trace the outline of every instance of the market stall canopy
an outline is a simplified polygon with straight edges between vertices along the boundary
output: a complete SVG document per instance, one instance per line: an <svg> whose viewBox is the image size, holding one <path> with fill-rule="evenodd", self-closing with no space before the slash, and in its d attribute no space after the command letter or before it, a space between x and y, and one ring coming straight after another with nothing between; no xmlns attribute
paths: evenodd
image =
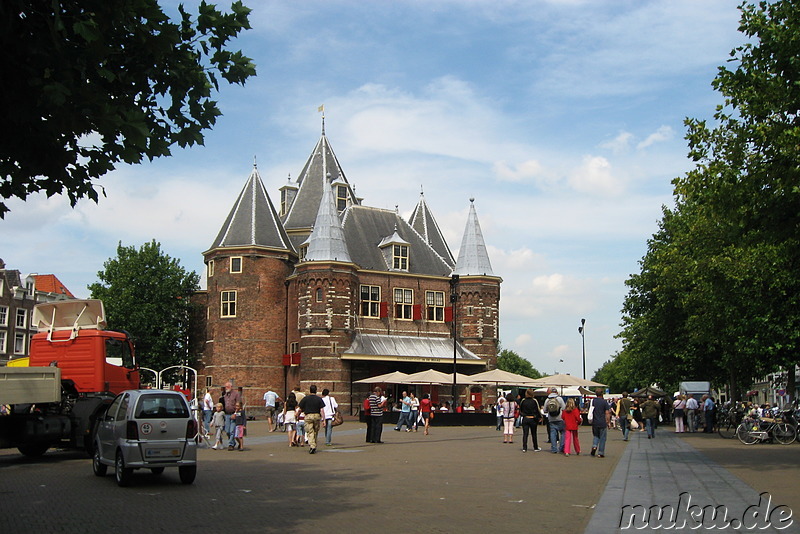
<svg viewBox="0 0 800 534"><path fill-rule="evenodd" d="M630 395L633 397L645 397L649 395L652 395L657 398L667 396L667 393L653 386L647 386L646 388L638 390Z"/></svg>
<svg viewBox="0 0 800 534"><path fill-rule="evenodd" d="M567 374L557 374L534 380L532 381L533 385L540 387L577 387L581 386L586 387L606 387L606 385L586 379Z"/></svg>
<svg viewBox="0 0 800 534"><path fill-rule="evenodd" d="M355 381L354 383L369 384L387 383L398 384L405 383L409 375L398 371L388 373Z"/></svg>
<svg viewBox="0 0 800 534"><path fill-rule="evenodd" d="M560 396L571 397L579 397L583 395L581 388L562 388L559 393ZM547 387L535 389L534 394L536 396L545 396L549 394L549 388Z"/></svg>
<svg viewBox="0 0 800 534"><path fill-rule="evenodd" d="M494 383L495 385L514 386L533 385L534 379L521 375L498 369L492 370L470 375L470 378L476 383Z"/></svg>
<svg viewBox="0 0 800 534"><path fill-rule="evenodd" d="M403 383L408 384L453 384L453 373L449 374L434 370L435 369L430 369L409 375ZM465 385L474 384L471 376L458 373L456 373L456 383Z"/></svg>

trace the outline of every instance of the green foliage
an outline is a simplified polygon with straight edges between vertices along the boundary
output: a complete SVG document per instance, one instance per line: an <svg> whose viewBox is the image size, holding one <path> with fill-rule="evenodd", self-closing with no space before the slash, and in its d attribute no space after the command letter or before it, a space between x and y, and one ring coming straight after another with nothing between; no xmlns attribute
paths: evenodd
<svg viewBox="0 0 800 534"><path fill-rule="evenodd" d="M533 367L530 361L520 356L514 351L506 349L502 349L499 353L497 359L497 368L506 371L514 373L535 379L543 376L540 372Z"/></svg>
<svg viewBox="0 0 800 534"><path fill-rule="evenodd" d="M221 111L211 98L212 88L218 90L218 75L229 83L243 84L256 71L251 59L226 49L228 42L249 27L249 9L237 0L227 15L202 0L196 21L180 6L180 21L172 22L155 0L71 0L48 2L33 0L5 0L0 3L0 66L4 81L0 86L0 114L4 122L0 138L0 195L3 199L22 198L41 190L49 196L66 192L73 207L82 197L99 200L93 182L122 162L130 164L170 154L170 147L203 144L203 131L213 126ZM0 201L0 219L8 210L6 203Z"/></svg>
<svg viewBox="0 0 800 534"><path fill-rule="evenodd" d="M608 367L629 381L673 384L681 379L700 379L728 385L734 397L754 378L782 367L794 368L800 353L800 278L796 277L800 263L800 153L797 149L800 130L800 0L786 0L771 3L743 4L740 29L750 40L732 52L730 66L722 66L712 85L724 96L724 104L716 109L713 126L702 120L687 119L689 154L697 166L685 175L674 180L676 209L665 209L659 231L648 243L648 250L641 262L641 272L628 279L629 292L623 308L623 350Z"/></svg>
<svg viewBox="0 0 800 534"><path fill-rule="evenodd" d="M176 259L171 258L162 252L159 243L152 241L141 246L138 250L132 246L126 247L119 243L116 256L104 263L104 270L97 273L100 281L89 286L91 297L104 301L109 328L127 331L132 337L135 343L139 365L157 370L184 363L187 357L188 322L191 310L190 296L199 288L199 276L193 272L187 272Z"/></svg>

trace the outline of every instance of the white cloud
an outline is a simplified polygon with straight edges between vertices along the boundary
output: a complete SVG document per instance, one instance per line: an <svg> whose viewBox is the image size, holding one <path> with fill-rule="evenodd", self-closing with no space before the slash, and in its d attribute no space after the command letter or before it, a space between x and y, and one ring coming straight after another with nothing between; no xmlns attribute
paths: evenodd
<svg viewBox="0 0 800 534"><path fill-rule="evenodd" d="M504 161L495 162L493 169L494 175L501 180L515 182L523 181L537 176L542 171L542 165L536 160L528 160L515 165L513 169Z"/></svg>
<svg viewBox="0 0 800 534"><path fill-rule="evenodd" d="M621 131L614 139L600 144L600 147L610 150L615 154L620 154L626 152L630 147L634 135L625 131Z"/></svg>
<svg viewBox="0 0 800 534"><path fill-rule="evenodd" d="M618 195L624 191L624 184L612 171L611 163L605 158L600 156L584 156L582 165L573 171L569 179L570 185L578 192L609 196L613 196Z"/></svg>
<svg viewBox="0 0 800 534"><path fill-rule="evenodd" d="M657 143L666 141L672 139L675 133L672 127L663 124L657 131L651 134L643 141L637 145L637 149L642 149Z"/></svg>

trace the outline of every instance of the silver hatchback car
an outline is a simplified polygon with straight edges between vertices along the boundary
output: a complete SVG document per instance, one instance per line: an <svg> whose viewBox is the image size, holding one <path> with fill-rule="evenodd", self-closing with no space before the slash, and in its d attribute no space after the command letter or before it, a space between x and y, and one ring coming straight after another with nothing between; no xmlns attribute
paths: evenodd
<svg viewBox="0 0 800 534"><path fill-rule="evenodd" d="M195 480L197 464L197 447L195 439L197 432L197 423L185 398L179 391L152 390L130 390L120 393L96 423L94 439L93 471L96 476L105 476L109 466L113 466L118 486L130 485L133 469L148 468L155 474L161 474L166 467L178 467L180 481L189 485Z"/></svg>

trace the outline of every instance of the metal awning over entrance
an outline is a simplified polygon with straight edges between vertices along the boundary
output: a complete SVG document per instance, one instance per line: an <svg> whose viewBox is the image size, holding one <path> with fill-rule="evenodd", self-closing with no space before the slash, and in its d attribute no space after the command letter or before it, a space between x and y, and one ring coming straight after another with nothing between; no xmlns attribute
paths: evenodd
<svg viewBox="0 0 800 534"><path fill-rule="evenodd" d="M431 337L395 336L357 333L352 345L340 356L344 360L384 361L439 363L452 363L454 355L453 340L448 338ZM487 362L456 342L456 364L464 364L485 366Z"/></svg>

